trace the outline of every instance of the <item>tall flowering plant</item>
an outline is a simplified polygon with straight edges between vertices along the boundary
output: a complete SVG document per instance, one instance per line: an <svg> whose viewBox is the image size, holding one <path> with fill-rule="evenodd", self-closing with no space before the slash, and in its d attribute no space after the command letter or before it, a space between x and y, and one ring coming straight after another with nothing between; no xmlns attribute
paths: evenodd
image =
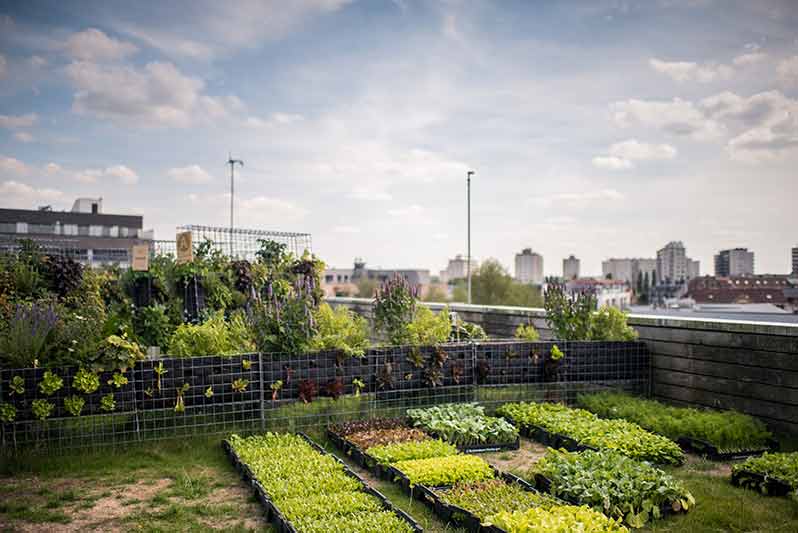
<svg viewBox="0 0 798 533"><path fill-rule="evenodd" d="M34 302L29 304L18 303L7 325L0 334L0 357L3 361L3 366L15 368L37 367L40 359L53 341L59 317L52 304L38 303Z"/></svg>
<svg viewBox="0 0 798 533"><path fill-rule="evenodd" d="M407 344L410 340L408 326L413 320L415 316L416 304L419 294L419 287L411 285L404 277L397 275L382 283L377 289L373 306L373 310L376 330L389 342L396 345Z"/></svg>

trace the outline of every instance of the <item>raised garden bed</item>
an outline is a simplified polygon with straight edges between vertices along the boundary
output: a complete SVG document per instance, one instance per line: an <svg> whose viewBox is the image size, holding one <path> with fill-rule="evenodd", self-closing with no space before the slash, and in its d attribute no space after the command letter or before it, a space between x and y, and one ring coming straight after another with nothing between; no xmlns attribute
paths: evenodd
<svg viewBox="0 0 798 533"><path fill-rule="evenodd" d="M778 444L762 422L754 417L733 411L721 411L671 406L654 400L641 398L618 392L602 392L578 396L578 403L584 408L603 418L628 420L651 432L670 438L686 451L707 457L711 460L728 461L760 455L766 451L778 451Z"/></svg>
<svg viewBox="0 0 798 533"><path fill-rule="evenodd" d="M622 420L612 420L602 419L585 410L570 408L560 403L506 403L496 411L521 428L526 428L527 435L544 437L549 443L575 450L581 449L614 449L631 458L662 464L678 465L684 462L684 454L678 445L665 437L648 432L636 424Z"/></svg>
<svg viewBox="0 0 798 533"><path fill-rule="evenodd" d="M258 500L264 507L267 518L279 533L315 532L357 530L378 533L418 533L423 530L412 518L392 505L382 494L370 487L340 460L330 455L305 435L282 435L270 433L264 435L242 438L234 435L223 442L223 448L246 482L252 485Z"/></svg>
<svg viewBox="0 0 798 533"><path fill-rule="evenodd" d="M733 485L756 490L764 495L771 496L783 496L793 492L798 493L798 452L790 453L766 453L759 457L753 457L732 467L731 481Z"/></svg>
<svg viewBox="0 0 798 533"><path fill-rule="evenodd" d="M648 464L631 459L619 453L610 451L588 451L573 453L549 449L546 455L533 466L529 473L529 477L538 489L576 505L588 505L608 516L619 519L632 527L641 527L649 521L672 514L688 512L695 504L693 496L681 483L665 472Z"/></svg>

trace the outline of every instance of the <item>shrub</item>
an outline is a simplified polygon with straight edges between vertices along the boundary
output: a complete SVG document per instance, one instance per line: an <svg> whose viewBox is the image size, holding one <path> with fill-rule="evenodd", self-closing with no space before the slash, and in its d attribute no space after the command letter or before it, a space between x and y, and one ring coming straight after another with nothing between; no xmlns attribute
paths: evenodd
<svg viewBox="0 0 798 533"><path fill-rule="evenodd" d="M573 341L588 340L591 326L591 316L596 307L596 296L589 292L580 292L569 295L564 284L553 283L548 285L544 297L544 305L546 312L546 322L554 332L557 339Z"/></svg>
<svg viewBox="0 0 798 533"><path fill-rule="evenodd" d="M198 325L184 324L178 326L169 341L169 355L176 357L184 357L218 355L230 355L255 351L255 347L249 334L244 317L239 313L234 313L231 317L229 322L225 322L223 313L220 311L215 313L203 323Z"/></svg>
<svg viewBox="0 0 798 533"><path fill-rule="evenodd" d="M444 404L437 406L421 409L409 409L406 414L413 421L414 425L434 434L453 444L466 446L478 444L505 444L514 442L518 436L518 431L513 425L502 419L484 415L484 407L473 404Z"/></svg>
<svg viewBox="0 0 798 533"><path fill-rule="evenodd" d="M448 307L441 310L437 315L427 307L421 306L416 309L413 320L406 326L406 343L411 345L422 346L434 345L448 341L451 333L451 323L449 317Z"/></svg>
<svg viewBox="0 0 798 533"><path fill-rule="evenodd" d="M772 435L761 421L748 415L733 411L720 411L670 406L657 401L634 397L625 393L605 392L587 395L580 395L577 400L581 406L603 418L621 418L635 423L648 430L675 440L682 436L704 441L714 446L722 453L758 450L765 448Z"/></svg>
<svg viewBox="0 0 798 533"><path fill-rule="evenodd" d="M59 318L52 304L35 303L17 304L13 314L7 324L0 332L0 354L4 366L11 368L24 368L37 366L48 352L55 338L55 333Z"/></svg>
<svg viewBox="0 0 798 533"><path fill-rule="evenodd" d="M333 308L324 302L316 312L316 333L309 343L309 347L311 351L334 350L339 350L348 356L362 357L370 344L369 337L368 322L362 317L344 307Z"/></svg>
<svg viewBox="0 0 798 533"><path fill-rule="evenodd" d="M166 307L160 304L156 304L147 307L143 307L136 310L133 321L135 333L145 346L158 346L165 350L167 349L169 340L174 330L169 317L166 312Z"/></svg>
<svg viewBox="0 0 798 533"><path fill-rule="evenodd" d="M134 365L136 361L144 360L145 355L140 346L136 343L127 339L125 336L111 335L105 339L98 353L92 362L92 366L98 370L110 370L115 369L124 370Z"/></svg>
<svg viewBox="0 0 798 533"><path fill-rule="evenodd" d="M540 340L540 335L533 325L531 324L522 324L517 327L514 334L515 338L525 341L529 341L532 342Z"/></svg>
<svg viewBox="0 0 798 533"><path fill-rule="evenodd" d="M410 286L406 279L396 274L392 279L386 281L378 287L373 305L373 311L376 330L381 333L388 342L395 345L408 344L409 340L408 326L414 319L419 288Z"/></svg>
<svg viewBox="0 0 798 533"><path fill-rule="evenodd" d="M604 306L591 315L590 328L588 336L588 340L601 341L631 341L637 339L638 333L631 327L627 323L627 313L613 307Z"/></svg>

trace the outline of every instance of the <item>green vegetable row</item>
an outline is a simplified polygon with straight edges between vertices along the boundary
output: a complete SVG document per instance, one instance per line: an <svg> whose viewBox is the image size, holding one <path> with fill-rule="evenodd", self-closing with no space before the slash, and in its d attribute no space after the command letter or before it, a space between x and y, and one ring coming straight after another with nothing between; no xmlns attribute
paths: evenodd
<svg viewBox="0 0 798 533"><path fill-rule="evenodd" d="M586 409L604 418L621 418L635 423L648 430L675 440L682 437L702 440L716 447L720 453L729 453L764 449L772 435L761 421L748 415L733 411L717 411L670 406L656 401L636 397L621 393L605 392L579 396L578 403Z"/></svg>
<svg viewBox="0 0 798 533"><path fill-rule="evenodd" d="M538 426L551 433L568 437L583 445L599 449L616 450L623 454L632 458L663 464L681 464L684 460L684 455L679 446L665 437L648 432L636 424L622 420L612 420L602 419L587 411L568 407L562 404L544 403L510 403L502 406L497 410L499 414L524 427Z"/></svg>
<svg viewBox="0 0 798 533"><path fill-rule="evenodd" d="M432 487L439 486L449 486L462 481L480 481L494 478L494 472L488 463L481 458L473 455L455 455L452 456L410 460L396 463L392 465L409 479L411 487L419 484Z"/></svg>
<svg viewBox="0 0 798 533"><path fill-rule="evenodd" d="M741 463L733 465L732 474L742 486L755 489L768 494L768 480L775 479L790 486L792 490L798 492L798 452L791 453L765 453L759 457L751 457Z"/></svg>
<svg viewBox="0 0 798 533"><path fill-rule="evenodd" d="M368 449L367 455L375 459L377 463L386 466L399 462L411 460L458 455L457 447L439 440L430 439L422 441L408 441L378 446L374 446Z"/></svg>
<svg viewBox="0 0 798 533"><path fill-rule="evenodd" d="M360 481L346 474L343 466L332 457L320 453L298 435L267 433L243 438L233 434L229 439L231 446L242 462L246 463L273 503L300 533L339 531L362 533L412 533L411 526L392 512L384 509L379 499L364 492Z"/></svg>
<svg viewBox="0 0 798 533"><path fill-rule="evenodd" d="M493 525L501 528L509 533L571 533L575 532L584 533L628 533L627 529L616 520L609 518L585 506L558 506L545 509L540 507L535 507L522 511L510 512L506 511L496 514L486 525Z"/></svg>
<svg viewBox="0 0 798 533"><path fill-rule="evenodd" d="M508 444L515 442L518 437L518 430L511 424L499 418L486 416L483 407L475 404L446 404L422 409L410 409L406 413L416 427L420 427L456 445L467 446L483 444L488 445L495 445Z"/></svg>
<svg viewBox="0 0 798 533"><path fill-rule="evenodd" d="M546 508L556 505L561 505L558 501L545 494L526 490L517 484L511 484L499 479L492 479L484 481L456 483L451 489L435 491L445 503L456 506L469 512L484 522L494 515L503 511L511 512L516 511L522 511L532 507L539 506Z"/></svg>
<svg viewBox="0 0 798 533"><path fill-rule="evenodd" d="M693 507L695 501L693 496L681 483L665 472L648 464L634 460L614 451L586 451L574 453L549 449L546 455L533 466L528 476L533 480L536 473L544 476L551 481L550 494L563 499L586 505L611 517L620 519L635 528L642 527L651 519L661 518L661 507L667 506L673 510L687 510Z"/></svg>

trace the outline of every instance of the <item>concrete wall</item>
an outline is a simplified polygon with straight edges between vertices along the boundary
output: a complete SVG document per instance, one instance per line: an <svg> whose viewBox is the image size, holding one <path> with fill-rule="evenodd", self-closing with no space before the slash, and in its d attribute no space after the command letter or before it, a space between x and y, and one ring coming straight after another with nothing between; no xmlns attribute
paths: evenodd
<svg viewBox="0 0 798 533"><path fill-rule="evenodd" d="M769 323L630 315L629 322L640 334L640 340L646 342L652 357L651 390L655 398L677 404L738 410L762 418L773 430L798 434L798 325ZM544 309L450 304L450 310L455 311L465 320L479 324L491 335L511 337L518 324L530 322L539 330L542 339L554 338L546 323ZM344 305L367 317L371 316L371 301L367 299L334 298L327 301L334 305ZM435 310L443 308L443 304L427 304Z"/></svg>

